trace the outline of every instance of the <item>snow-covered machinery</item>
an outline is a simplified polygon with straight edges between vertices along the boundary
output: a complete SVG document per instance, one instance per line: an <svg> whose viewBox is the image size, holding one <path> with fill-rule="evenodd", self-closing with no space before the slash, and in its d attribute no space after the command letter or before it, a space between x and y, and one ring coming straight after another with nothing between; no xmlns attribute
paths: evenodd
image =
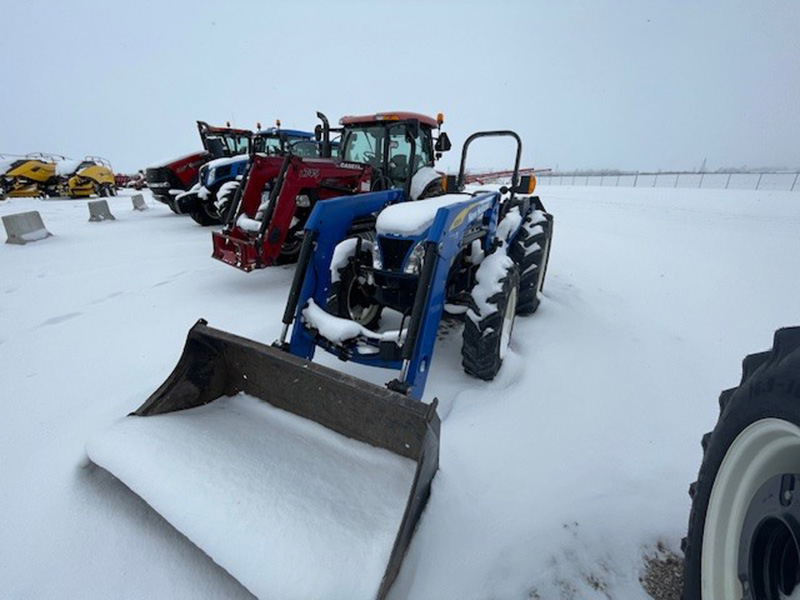
<svg viewBox="0 0 800 600"><path fill-rule="evenodd" d="M698 478L689 488L692 503L687 536L682 544L685 556L684 599L689 600L780 600L797 597L800 590L800 326L777 330L771 350L744 358L740 385L722 392L719 398L720 412L716 427L702 438L703 458Z"/></svg>
<svg viewBox="0 0 800 600"><path fill-rule="evenodd" d="M20 157L3 161L4 172L0 178L2 185L9 197L31 197L58 196L57 188L58 180L56 173L56 164L60 161L65 160L63 156L54 155L46 153L37 152Z"/></svg>
<svg viewBox="0 0 800 600"><path fill-rule="evenodd" d="M410 112L392 112L341 118L339 129L332 129L323 113L317 113L322 122L315 132L321 145L320 159L290 151L283 159L258 153L252 157L246 177L229 210L224 229L213 233L213 257L246 272L297 259L304 235L304 226L317 201L397 187L407 187L405 198L422 198L441 191L441 175L432 168L436 158L451 146L444 131L434 138L434 133L440 129L443 119ZM354 230L367 231L374 227L374 218L367 214L361 221L353 224ZM331 156L335 143L330 140L331 132L341 134L338 156Z"/></svg>
<svg viewBox="0 0 800 600"><path fill-rule="evenodd" d="M175 206L178 213L190 215L199 224L204 226L220 224L227 213L227 209L248 169L252 155L271 157L282 157L289 153L298 156L320 157L320 144L314 140L314 133L281 128L278 120L278 126L262 130L259 125L258 130L253 136L249 153L215 158L200 167L198 181L191 189L175 196Z"/></svg>
<svg viewBox="0 0 800 600"><path fill-rule="evenodd" d="M114 474L258 597L283 599L338 598L351 600L384 598L396 576L415 527L429 494L431 481L438 467L439 421L434 404L427 405L265 345L210 328L201 320L190 330L183 355L169 378L133 413L87 444L87 453L93 462Z"/></svg>
<svg viewBox="0 0 800 600"><path fill-rule="evenodd" d="M56 190L59 195L71 197L87 197L94 195L104 197L116 195L116 183L115 176L109 161L103 158L95 156L88 156L81 160L63 159L56 164L56 175L58 179Z"/></svg>
<svg viewBox="0 0 800 600"><path fill-rule="evenodd" d="M465 315L461 363L467 372L482 379L493 379L500 367L510 339L515 316L536 311L549 257L553 220L533 193L535 178L518 174L522 145L518 135L510 131L475 132L464 144L458 178L448 177L446 195L410 203L402 202L405 190L391 190L319 203L309 219L301 253L283 320L284 330L278 345L295 355L311 360L317 345L344 359L367 365L401 370L400 376L386 385L392 390L415 399L422 398L440 322L444 313ZM462 191L468 147L474 140L491 136L511 137L518 143L511 186L497 191L470 193ZM376 235L348 236L354 221L377 212ZM383 310L392 308L400 324L395 330L379 332L375 328ZM291 339L287 342L288 330L293 322Z"/></svg>
<svg viewBox="0 0 800 600"><path fill-rule="evenodd" d="M200 167L213 159L230 157L249 153L252 134L250 130L234 128L228 124L224 127L212 126L202 121L197 121L198 130L204 149L178 158L147 167L145 174L147 185L151 190L155 199L168 205L176 213L175 197L193 187L197 182Z"/></svg>

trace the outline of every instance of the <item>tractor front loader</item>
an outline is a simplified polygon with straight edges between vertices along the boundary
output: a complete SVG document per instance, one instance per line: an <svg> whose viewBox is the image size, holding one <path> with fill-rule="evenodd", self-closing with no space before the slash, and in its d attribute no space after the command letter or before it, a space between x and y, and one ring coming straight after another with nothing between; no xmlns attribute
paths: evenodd
<svg viewBox="0 0 800 600"><path fill-rule="evenodd" d="M399 187L407 188L406 198L423 198L441 190L441 175L433 170L434 159L451 146L444 132L435 140L432 134L441 127L442 117L435 119L421 114L397 112L342 118L340 129L331 129L324 115L317 113L324 124L316 129L321 146L322 158L299 157L290 152L280 161L273 157L256 154L251 158L250 169L238 194L231 205L224 230L213 233L213 257L246 272L297 259L304 234L305 223L317 202L343 196ZM362 221L353 224L355 230L371 230L375 218L365 215ZM338 157L331 157L331 132L341 134Z"/></svg>
<svg viewBox="0 0 800 600"><path fill-rule="evenodd" d="M171 375L138 409L86 444L90 460L116 476L258 597L286 600L316 598L351 600L384 599L398 572L415 527L425 505L438 464L440 425L435 402L428 405L259 343L216 330L201 320L190 330L183 354Z"/></svg>

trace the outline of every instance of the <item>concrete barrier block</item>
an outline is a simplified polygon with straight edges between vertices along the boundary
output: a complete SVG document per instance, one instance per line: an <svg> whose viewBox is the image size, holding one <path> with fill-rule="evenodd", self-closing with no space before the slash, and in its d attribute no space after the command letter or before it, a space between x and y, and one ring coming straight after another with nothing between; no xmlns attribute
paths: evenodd
<svg viewBox="0 0 800 600"><path fill-rule="evenodd" d="M131 197L134 210L140 211L144 211L148 209L147 205L142 194L136 194Z"/></svg>
<svg viewBox="0 0 800 600"><path fill-rule="evenodd" d="M2 219L7 235L6 243L23 245L35 241L42 240L53 235L46 229L42 219L38 211L32 211L30 212L20 213L4 216L3 215Z"/></svg>
<svg viewBox="0 0 800 600"><path fill-rule="evenodd" d="M89 221L92 222L97 222L109 220L116 220L112 213L110 211L108 204L106 200L96 200L88 202L90 216Z"/></svg>

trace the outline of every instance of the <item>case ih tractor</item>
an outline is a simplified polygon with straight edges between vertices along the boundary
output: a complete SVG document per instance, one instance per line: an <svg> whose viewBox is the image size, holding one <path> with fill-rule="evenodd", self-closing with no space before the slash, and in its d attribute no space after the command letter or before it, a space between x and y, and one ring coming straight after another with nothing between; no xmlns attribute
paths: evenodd
<svg viewBox="0 0 800 600"><path fill-rule="evenodd" d="M335 197L403 187L408 191L405 198L416 199L441 192L441 175L433 170L434 161L451 146L446 134L441 131L435 139L434 132L439 132L444 118L440 115L435 119L418 113L396 112L342 118L338 129L332 129L323 114L317 113L323 124L315 130L321 145L321 158L303 157L292 151L282 158L261 154L254 154L243 184L229 208L223 232L213 232L213 257L246 272L276 264L296 261L301 246L306 221L317 202ZM355 232L372 230L375 218L368 215L352 225ZM330 137L331 132L340 134L338 157L332 158Z"/></svg>
<svg viewBox="0 0 800 600"><path fill-rule="evenodd" d="M251 154L282 157L290 152L298 156L320 157L320 143L315 140L313 133L295 130L281 129L279 120L276 127L260 130L253 136L249 153L213 159L200 167L198 181L190 190L176 196L174 201L176 212L183 214L189 214L201 226L220 224L229 204L250 164Z"/></svg>
<svg viewBox="0 0 800 600"><path fill-rule="evenodd" d="M227 127L215 127L199 120L197 124L204 150L190 154L163 164L154 165L146 169L146 179L148 187L152 190L155 199L168 205L173 211L177 212L174 200L175 196L190 189L196 184L200 167L213 159L229 157L249 153L252 131Z"/></svg>

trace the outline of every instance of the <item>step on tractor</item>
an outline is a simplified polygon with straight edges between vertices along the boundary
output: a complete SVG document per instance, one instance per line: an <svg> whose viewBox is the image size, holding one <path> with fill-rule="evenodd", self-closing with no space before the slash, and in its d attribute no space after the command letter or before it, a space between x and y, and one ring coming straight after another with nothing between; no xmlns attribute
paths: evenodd
<svg viewBox="0 0 800 600"><path fill-rule="evenodd" d="M331 128L324 114L316 113L322 122L314 131L322 149L320 158L303 156L291 151L282 158L257 154L253 156L242 184L230 205L223 230L212 234L214 258L247 272L277 264L296 261L302 244L305 223L318 201L326 201L332 198L395 188L405 188L404 198L419 199L441 192L441 175L433 169L434 163L450 146L446 133L440 131L444 119L441 114L435 119L418 113L393 112L341 118L339 128ZM352 225L354 230L369 231L374 227L374 216L366 214ZM339 135L339 156L331 156L335 143L331 141L331 133Z"/></svg>
<svg viewBox="0 0 800 600"><path fill-rule="evenodd" d="M193 187L197 182L200 167L213 159L230 157L249 153L252 134L250 130L232 128L229 123L224 127L212 126L202 121L197 121L198 130L204 150L186 155L176 159L154 165L146 169L145 176L148 186L151 190L155 199L169 206L176 213L175 197Z"/></svg>
<svg viewBox="0 0 800 600"><path fill-rule="evenodd" d="M116 178L109 161L103 158L94 156L88 156L81 160L64 159L56 164L56 174L58 178L56 189L59 196L75 198L85 198L93 195L104 197L116 195Z"/></svg>
<svg viewBox="0 0 800 600"><path fill-rule="evenodd" d="M280 120L275 127L261 130L259 123L248 153L214 159L200 167L198 181L190 190L176 196L175 203L177 212L190 215L198 224L204 226L221 224L223 218L227 213L227 209L248 169L253 156L274 157L282 157L290 153L300 157L319 157L321 153L321 144L314 139L314 133L280 128Z"/></svg>
<svg viewBox="0 0 800 600"><path fill-rule="evenodd" d="M719 416L715 428L701 438L703 456L697 480L688 487L692 503L687 536L681 545L685 556L683 599L688 600L782 600L796 597L800 589L800 327L789 327L777 330L771 350L747 356L743 361L741 381L738 386L723 391L719 397Z"/></svg>
<svg viewBox="0 0 800 600"><path fill-rule="evenodd" d="M309 218L298 264L283 319L284 328L277 346L310 361L317 345L344 360L401 371L399 377L386 384L390 390L417 400L422 398L440 322L445 313L463 316L462 366L468 374L489 381L498 373L507 349L516 316L531 314L537 309L548 262L554 220L533 192L536 178L518 176L522 145L519 136L511 131L475 132L463 145L459 175L446 179L446 195L415 202L402 202L403 190L390 190L320 203ZM477 139L496 136L512 138L518 144L511 186L496 191L464 192L465 164L470 144ZM352 222L378 212L375 235L352 235ZM382 313L393 310L395 329L380 331L376 328ZM286 340L292 323L291 339Z"/></svg>
<svg viewBox="0 0 800 600"><path fill-rule="evenodd" d="M53 197L58 196L58 178L56 174L56 164L65 158L62 156L39 152L26 155L22 157L10 158L3 161L5 171L0 178L0 185L8 197Z"/></svg>

